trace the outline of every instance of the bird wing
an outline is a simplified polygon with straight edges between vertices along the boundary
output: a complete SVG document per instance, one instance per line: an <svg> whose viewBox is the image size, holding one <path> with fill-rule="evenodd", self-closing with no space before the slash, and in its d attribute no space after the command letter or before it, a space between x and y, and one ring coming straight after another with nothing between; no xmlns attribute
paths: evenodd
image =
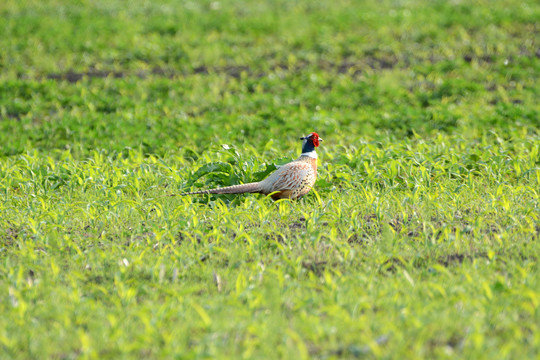
<svg viewBox="0 0 540 360"><path fill-rule="evenodd" d="M309 172L314 172L312 167L309 163L293 161L293 162L284 165L278 169L267 178L260 183L260 185L264 193L268 194L276 191L280 191L294 189L300 186L305 176L309 174Z"/></svg>

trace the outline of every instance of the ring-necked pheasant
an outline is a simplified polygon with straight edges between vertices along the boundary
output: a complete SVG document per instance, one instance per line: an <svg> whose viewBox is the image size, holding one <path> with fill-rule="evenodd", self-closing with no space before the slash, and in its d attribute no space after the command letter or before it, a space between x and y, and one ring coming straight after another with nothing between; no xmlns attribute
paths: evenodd
<svg viewBox="0 0 540 360"><path fill-rule="evenodd" d="M309 192L315 183L317 174L317 157L316 148L322 140L317 133L314 132L309 135L299 139L303 140L302 152L299 158L280 167L274 172L262 181L257 182L192 192L184 193L179 195L208 194L229 194L252 193L272 194L271 197L275 200L287 198L293 199L297 199L303 196Z"/></svg>

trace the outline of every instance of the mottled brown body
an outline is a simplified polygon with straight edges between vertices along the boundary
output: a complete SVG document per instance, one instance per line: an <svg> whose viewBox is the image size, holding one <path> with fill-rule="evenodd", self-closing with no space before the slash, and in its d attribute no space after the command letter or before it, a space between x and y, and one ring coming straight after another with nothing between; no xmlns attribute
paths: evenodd
<svg viewBox="0 0 540 360"><path fill-rule="evenodd" d="M269 177L264 181L271 179L269 182L274 190L279 192L272 195L273 200L288 198L293 199L297 199L307 194L311 189L315 183L317 174L317 159L306 156L300 156L298 159L285 165L272 175L276 174L275 178ZM280 190L278 189L282 187L286 189Z"/></svg>

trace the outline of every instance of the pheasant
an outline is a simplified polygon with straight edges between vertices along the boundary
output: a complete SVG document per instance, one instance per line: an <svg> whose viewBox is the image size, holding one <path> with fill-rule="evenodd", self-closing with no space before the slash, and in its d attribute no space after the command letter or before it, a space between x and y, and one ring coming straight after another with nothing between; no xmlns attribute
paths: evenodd
<svg viewBox="0 0 540 360"><path fill-rule="evenodd" d="M252 193L260 193L266 195L271 194L272 200L285 199L297 199L307 194L311 189L316 181L317 173L317 157L316 148L322 140L317 133L314 132L309 135L299 139L303 141L302 152L299 158L280 167L266 178L259 182L250 183L225 187L185 193L179 195L210 194L229 194Z"/></svg>

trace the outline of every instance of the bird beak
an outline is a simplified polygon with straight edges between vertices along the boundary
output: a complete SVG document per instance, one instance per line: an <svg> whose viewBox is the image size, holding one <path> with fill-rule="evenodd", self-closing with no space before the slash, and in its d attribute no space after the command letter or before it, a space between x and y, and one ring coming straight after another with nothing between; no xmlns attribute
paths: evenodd
<svg viewBox="0 0 540 360"><path fill-rule="evenodd" d="M319 141L322 142L323 140L323 139L319 137Z"/></svg>

